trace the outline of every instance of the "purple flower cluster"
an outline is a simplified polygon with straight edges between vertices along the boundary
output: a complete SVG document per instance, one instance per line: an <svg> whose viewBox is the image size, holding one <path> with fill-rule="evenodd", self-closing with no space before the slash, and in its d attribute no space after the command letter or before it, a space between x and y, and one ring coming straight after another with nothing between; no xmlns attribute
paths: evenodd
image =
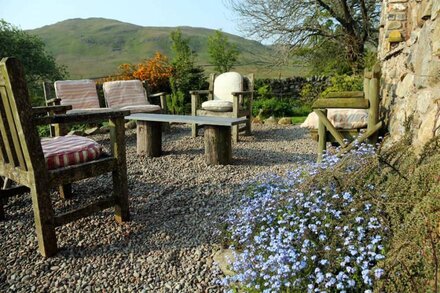
<svg viewBox="0 0 440 293"><path fill-rule="evenodd" d="M231 213L227 221L233 244L230 248L235 251L235 260L229 265L236 274L222 280L223 285L231 287L238 285L245 290L263 292L277 292L291 290L311 292L338 291L342 292L372 289L374 281L385 273L378 265L378 261L384 258L383 251L383 228L376 214L375 206L369 202L358 203L358 199L362 197L362 193L353 191L337 192L335 187L318 188L310 187L306 192L302 184L306 177L318 174L319 170L333 168L340 158L333 156L325 156L324 162L301 168L289 173L286 177L267 175L253 182L249 194L245 195L237 209ZM356 150L355 156L372 155L372 149L365 148L360 151Z"/></svg>

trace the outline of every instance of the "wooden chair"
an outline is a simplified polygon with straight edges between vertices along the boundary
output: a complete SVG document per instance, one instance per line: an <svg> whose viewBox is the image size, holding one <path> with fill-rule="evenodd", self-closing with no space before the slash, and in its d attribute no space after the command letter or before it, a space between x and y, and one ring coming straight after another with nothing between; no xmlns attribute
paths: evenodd
<svg viewBox="0 0 440 293"><path fill-rule="evenodd" d="M365 71L364 76L363 91L355 92L337 92L328 94L325 98L321 98L315 101L312 108L319 118L318 128L313 134L317 134L318 142L318 162L322 161L322 155L326 148L327 142L337 142L341 147L340 153L346 153L354 147L354 137L360 143L368 139L369 142L374 143L377 141L377 133L383 124L378 118L379 108L380 72L380 67L377 63L371 72ZM329 120L327 116L327 110L336 108L347 109L368 109L368 119L367 128L365 132L359 136L360 129L337 129Z"/></svg>
<svg viewBox="0 0 440 293"><path fill-rule="evenodd" d="M254 75L251 74L243 76L235 72L227 72L217 76L211 73L209 80L209 90L198 90L190 91L191 96L192 116L211 116L237 118L242 117L246 117L245 127L239 128L239 124L232 127L232 140L237 143L239 133L244 131L246 135L251 135L252 109L254 82ZM192 124L192 136L197 137L200 126L196 124ZM207 101L202 103L200 99L201 95L207 96Z"/></svg>
<svg viewBox="0 0 440 293"><path fill-rule="evenodd" d="M4 186L0 191L0 219L5 217L3 206L7 197L24 192L29 191L32 199L35 223L40 253L44 256L53 256L57 251L57 243L55 231L55 227L61 226L107 208L114 207L116 222L129 221L128 193L125 150L124 116L128 115L129 111L116 111L112 110L100 113L87 113L64 115L47 115L55 108L49 107L32 108L30 102L22 66L15 58L3 58L0 63L0 177L15 182L15 187ZM109 123L111 140L111 154L103 154L99 156L75 159L81 161L67 164L58 162L61 166L51 167L50 160L43 148L43 143L38 136L37 125L59 123L85 123L102 121L108 119ZM113 185L113 193L109 197L101 199L80 208L60 214L56 214L50 198L50 189L57 186L67 184L87 178L97 176L112 171ZM75 139L75 136L67 136L68 139ZM63 139L58 137L54 139Z"/></svg>

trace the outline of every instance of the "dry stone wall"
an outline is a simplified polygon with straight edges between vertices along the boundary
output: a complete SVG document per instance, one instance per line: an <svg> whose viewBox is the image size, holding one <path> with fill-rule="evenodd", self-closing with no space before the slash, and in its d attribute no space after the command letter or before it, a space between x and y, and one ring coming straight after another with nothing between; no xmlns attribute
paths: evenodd
<svg viewBox="0 0 440 293"><path fill-rule="evenodd" d="M382 66L382 115L385 119L391 136L391 143L401 139L408 128L413 138L413 144L416 150L420 151L422 145L434 136L440 134L440 4L440 0L382 0L382 11L379 46L379 56Z"/></svg>

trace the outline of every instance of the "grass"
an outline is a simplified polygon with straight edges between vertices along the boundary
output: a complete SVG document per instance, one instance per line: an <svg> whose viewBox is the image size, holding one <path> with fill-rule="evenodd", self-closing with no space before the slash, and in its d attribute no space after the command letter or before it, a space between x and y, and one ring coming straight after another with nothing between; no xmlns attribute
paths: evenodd
<svg viewBox="0 0 440 293"><path fill-rule="evenodd" d="M297 117L293 117L291 118L292 122L292 124L300 124L304 122L306 120L307 116L299 116Z"/></svg>

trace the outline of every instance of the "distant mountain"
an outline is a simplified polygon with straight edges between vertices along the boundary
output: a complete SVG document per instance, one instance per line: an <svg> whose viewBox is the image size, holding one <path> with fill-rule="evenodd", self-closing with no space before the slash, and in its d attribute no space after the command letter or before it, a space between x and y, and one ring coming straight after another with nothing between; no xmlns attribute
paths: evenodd
<svg viewBox="0 0 440 293"><path fill-rule="evenodd" d="M118 65L125 63L138 63L153 56L157 50L171 58L171 47L170 34L177 27L144 27L109 19L97 18L90 18L86 19L70 19L51 25L28 31L30 33L39 36L46 43L48 51L54 55L58 63L66 65L70 74L70 78L83 78L107 76L116 73ZM231 43L237 44L240 52L239 65L236 70L243 72L258 72L258 77L294 75L296 70L284 68L273 71L264 68L275 54L269 46L234 35L226 33ZM209 36L214 34L214 30L202 28L186 27L179 27L184 37L190 39L190 47L198 54L197 63L204 66L206 71L210 72L214 69L209 65L207 49L207 40Z"/></svg>

